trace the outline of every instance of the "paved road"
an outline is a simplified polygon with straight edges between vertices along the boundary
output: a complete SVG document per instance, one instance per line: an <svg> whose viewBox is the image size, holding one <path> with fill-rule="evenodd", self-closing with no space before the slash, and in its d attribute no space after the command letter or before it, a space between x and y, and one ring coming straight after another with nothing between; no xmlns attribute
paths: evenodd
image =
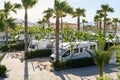
<svg viewBox="0 0 120 80"><path fill-rule="evenodd" d="M98 76L98 70L96 66L87 67L81 68L77 68L73 69L63 70L55 72L56 71L50 72L49 67L50 67L50 63L48 61L47 62L48 58L44 59L43 58L41 59L25 60L27 61L23 60L22 61L22 57L23 53L17 52L13 52L15 53L8 53L5 57L2 62L2 64L5 64L7 66L8 70L7 75L8 73L8 78L2 79L1 77L0 80L95 80L95 76ZM114 77L116 77L116 73L118 72L115 67L114 65L109 65L105 68L105 72L111 76Z"/></svg>

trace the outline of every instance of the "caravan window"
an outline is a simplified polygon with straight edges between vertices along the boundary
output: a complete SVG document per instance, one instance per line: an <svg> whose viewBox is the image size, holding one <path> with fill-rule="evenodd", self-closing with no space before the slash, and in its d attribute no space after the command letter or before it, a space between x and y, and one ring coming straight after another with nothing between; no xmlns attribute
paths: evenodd
<svg viewBox="0 0 120 80"><path fill-rule="evenodd" d="M82 53L83 52L83 48L80 48L80 52Z"/></svg>
<svg viewBox="0 0 120 80"><path fill-rule="evenodd" d="M70 50L69 50L67 51L66 51L64 55L61 57L65 57L70 55Z"/></svg>
<svg viewBox="0 0 120 80"><path fill-rule="evenodd" d="M74 53L78 53L79 52L78 48L75 48L74 51Z"/></svg>
<svg viewBox="0 0 120 80"><path fill-rule="evenodd" d="M34 49L35 47L35 45L31 44L29 48Z"/></svg>
<svg viewBox="0 0 120 80"><path fill-rule="evenodd" d="M91 49L95 49L96 46L94 45L90 45L90 49L93 50Z"/></svg>

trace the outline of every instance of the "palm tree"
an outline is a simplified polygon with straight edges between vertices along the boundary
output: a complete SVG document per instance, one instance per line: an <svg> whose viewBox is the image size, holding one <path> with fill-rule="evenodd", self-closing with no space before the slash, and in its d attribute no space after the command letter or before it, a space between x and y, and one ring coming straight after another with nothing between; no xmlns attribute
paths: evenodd
<svg viewBox="0 0 120 80"><path fill-rule="evenodd" d="M45 14L44 18L45 17L48 22L48 27L50 27L50 19L53 15L53 9L49 8L43 12Z"/></svg>
<svg viewBox="0 0 120 80"><path fill-rule="evenodd" d="M40 27L43 23L43 22L44 21L40 20L37 22Z"/></svg>
<svg viewBox="0 0 120 80"><path fill-rule="evenodd" d="M99 17L100 16L96 15L95 14L94 19L96 29L98 29L98 25L100 25L98 23L100 20L99 21Z"/></svg>
<svg viewBox="0 0 120 80"><path fill-rule="evenodd" d="M59 63L59 24L60 24L59 20L61 16L61 15L64 11L62 10L67 7L68 3L65 1L55 0L54 3L54 7L53 11L54 9L54 13L56 20L56 34L55 32L56 38L56 63L58 63ZM57 64L58 68L60 66Z"/></svg>
<svg viewBox="0 0 120 80"><path fill-rule="evenodd" d="M45 16L41 19L43 20L40 20L36 23L41 24L42 24L43 30L45 27L45 22L48 22L46 18L46 16Z"/></svg>
<svg viewBox="0 0 120 80"><path fill-rule="evenodd" d="M102 12L103 10L104 20L104 34L105 36L106 24L106 20L108 11L109 12L114 12L114 9L110 7L108 6L110 5L105 4L107 5L101 5L102 10L101 8Z"/></svg>
<svg viewBox="0 0 120 80"><path fill-rule="evenodd" d="M4 25L5 27L5 16L3 12L1 13L0 14L0 30L2 33L5 29Z"/></svg>
<svg viewBox="0 0 120 80"><path fill-rule="evenodd" d="M108 25L111 21L111 19L110 18L106 18L106 31L107 29L108 31L110 26Z"/></svg>
<svg viewBox="0 0 120 80"><path fill-rule="evenodd" d="M28 50L28 45L27 47L28 43L28 15L27 11L28 9L33 7L37 2L39 0L21 0L22 4L23 8L24 6L25 14L24 18L25 20L24 26L25 34L25 60L27 58Z"/></svg>
<svg viewBox="0 0 120 80"><path fill-rule="evenodd" d="M97 10L97 12L99 19L99 27L101 31L102 28L102 19L104 16L102 10Z"/></svg>
<svg viewBox="0 0 120 80"><path fill-rule="evenodd" d="M80 30L80 18L81 16L85 17L85 9L76 8L76 10L73 14L73 17L77 17L77 30Z"/></svg>
<svg viewBox="0 0 120 80"><path fill-rule="evenodd" d="M114 24L115 28L114 27L115 33L116 36L117 30L118 23L120 23L120 20L117 18L113 18L113 20L112 20Z"/></svg>
<svg viewBox="0 0 120 80"><path fill-rule="evenodd" d="M9 15L11 11L15 13L16 13L16 9L20 9L21 7L21 5L20 4L16 4L15 2L15 4L11 4L11 2L9 0L8 2L4 2L4 9L1 11L4 11L5 17L7 21ZM6 23L6 46L8 49L8 27L9 27Z"/></svg>
<svg viewBox="0 0 120 80"><path fill-rule="evenodd" d="M61 30L63 30L63 17L66 17L68 13L69 14L73 14L73 8L69 5L67 3L65 8L63 8L63 11L60 18L61 18Z"/></svg>
<svg viewBox="0 0 120 80"><path fill-rule="evenodd" d="M101 32L97 33L94 37L95 39L98 43L98 49L94 49L91 51L87 51L91 56L93 59L95 63L99 70L100 76L101 77L103 77L103 68L108 64L111 57L114 51L115 51L111 46L111 49L110 47L108 51L104 51L104 47L105 47L106 40L103 33Z"/></svg>
<svg viewBox="0 0 120 80"><path fill-rule="evenodd" d="M96 50L91 51L87 51L91 56L93 59L95 63L99 70L100 77L103 77L103 68L108 64L111 57L113 53L113 50L111 49L107 50L109 51Z"/></svg>
<svg viewBox="0 0 120 80"><path fill-rule="evenodd" d="M85 23L89 23L84 19L82 19L83 28L84 30Z"/></svg>

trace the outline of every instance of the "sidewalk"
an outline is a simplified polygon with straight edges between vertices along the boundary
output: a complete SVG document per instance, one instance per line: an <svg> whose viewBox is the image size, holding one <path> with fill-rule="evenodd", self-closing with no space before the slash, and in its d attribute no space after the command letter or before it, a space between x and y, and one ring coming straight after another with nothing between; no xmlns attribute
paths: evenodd
<svg viewBox="0 0 120 80"><path fill-rule="evenodd" d="M78 68L65 70L54 72L56 71L50 72L51 67L50 69L50 65L52 65L48 62L48 58L35 59L27 60L22 60L22 58L23 52L15 52L13 53L7 53L7 54L4 58L2 62L2 64L6 65L8 69L8 78L4 79L0 79L1 80L95 80L95 76L96 76L100 75L98 74L98 70L96 66L86 67L82 68ZM114 65L110 65L108 66L107 66L105 70L106 72L107 73L113 77L116 77L116 72L118 72L114 70Z"/></svg>

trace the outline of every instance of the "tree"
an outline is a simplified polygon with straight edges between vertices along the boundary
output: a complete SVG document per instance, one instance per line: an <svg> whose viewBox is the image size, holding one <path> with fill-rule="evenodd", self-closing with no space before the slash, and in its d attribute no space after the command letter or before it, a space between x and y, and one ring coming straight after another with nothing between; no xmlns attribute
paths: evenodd
<svg viewBox="0 0 120 80"><path fill-rule="evenodd" d="M111 46L111 49L110 47L108 51L104 51L104 47L105 47L106 40L103 33L100 32L94 36L95 39L98 43L98 49L93 49L92 51L88 51L88 50L86 51L90 54L94 61L99 70L100 76L101 77L103 77L103 68L108 64L110 59L114 52L115 51Z"/></svg>
<svg viewBox="0 0 120 80"><path fill-rule="evenodd" d="M99 20L99 16L97 15L95 15L94 18L95 26L97 30L98 28L99 23L97 23L101 20Z"/></svg>
<svg viewBox="0 0 120 80"><path fill-rule="evenodd" d="M115 34L116 36L117 30L118 23L120 23L120 20L117 18L113 18L112 23L113 21L115 28L114 26Z"/></svg>
<svg viewBox="0 0 120 80"><path fill-rule="evenodd" d="M99 27L101 31L102 28L102 19L104 16L102 10L97 10L96 14L97 13L98 14L99 22Z"/></svg>
<svg viewBox="0 0 120 80"><path fill-rule="evenodd" d="M104 17L104 34L105 36L106 24L106 20L108 11L109 12L114 12L114 9L110 7L108 6L110 5L105 4L107 5L101 5L101 8L103 9L101 9L103 13Z"/></svg>
<svg viewBox="0 0 120 80"><path fill-rule="evenodd" d="M51 8L49 8L42 13L45 14L44 16L48 22L48 27L50 27L50 19L53 15L53 9Z"/></svg>
<svg viewBox="0 0 120 80"><path fill-rule="evenodd" d="M5 17L4 13L0 13L0 30L2 33L5 29L5 26L4 28L5 24Z"/></svg>
<svg viewBox="0 0 120 80"><path fill-rule="evenodd" d="M61 15L60 14L61 18L60 16L61 20L61 30L63 30L63 17L66 17L68 13L69 14L72 14L73 13L73 9L70 5L66 4L66 5L63 9L63 11Z"/></svg>
<svg viewBox="0 0 120 80"><path fill-rule="evenodd" d="M4 2L4 9L2 11L4 12L6 21L8 20L12 20L13 19L8 19L8 17L11 11L15 13L16 13L16 9L20 9L21 7L21 5L20 4L16 4L15 2L15 4L11 4L11 2L9 0L8 2ZM8 49L8 30L9 24L6 23L5 28L6 26L6 46Z"/></svg>
<svg viewBox="0 0 120 80"><path fill-rule="evenodd" d="M83 29L84 31L85 23L89 23L84 19L82 19Z"/></svg>
<svg viewBox="0 0 120 80"><path fill-rule="evenodd" d="M37 22L40 27L42 27L40 26L44 23L42 22L44 21L40 20Z"/></svg>
<svg viewBox="0 0 120 80"><path fill-rule="evenodd" d="M38 0L21 0L22 4L23 8L24 6L25 14L24 18L25 20L24 26L25 38L25 59L27 59L28 51L28 45L27 47L28 43L28 14L27 10L30 8L31 8L36 4Z"/></svg>
<svg viewBox="0 0 120 80"><path fill-rule="evenodd" d="M76 10L73 14L73 17L77 17L77 30L80 30L80 18L81 16L85 17L85 9L76 8Z"/></svg>
<svg viewBox="0 0 120 80"><path fill-rule="evenodd" d="M61 15L63 12L63 8L67 7L68 3L65 1L55 0L54 3L54 7L53 11L54 9L54 13L56 20L56 34L55 32L56 38L56 63L58 63L59 63L59 24L60 24L59 20L61 16ZM58 68L60 66L57 64Z"/></svg>
<svg viewBox="0 0 120 80"><path fill-rule="evenodd" d="M41 24L42 24L43 30L45 27L45 22L47 22L46 18L45 20L45 15L42 20L40 20L36 23Z"/></svg>
<svg viewBox="0 0 120 80"><path fill-rule="evenodd" d="M107 24L106 24L108 29L110 29L112 25L112 22L110 18L107 18Z"/></svg>
<svg viewBox="0 0 120 80"><path fill-rule="evenodd" d="M88 51L86 51L90 54L94 61L99 70L100 77L103 77L103 68L108 64L111 57L113 53L113 50L111 49L109 49L109 51L98 50Z"/></svg>

